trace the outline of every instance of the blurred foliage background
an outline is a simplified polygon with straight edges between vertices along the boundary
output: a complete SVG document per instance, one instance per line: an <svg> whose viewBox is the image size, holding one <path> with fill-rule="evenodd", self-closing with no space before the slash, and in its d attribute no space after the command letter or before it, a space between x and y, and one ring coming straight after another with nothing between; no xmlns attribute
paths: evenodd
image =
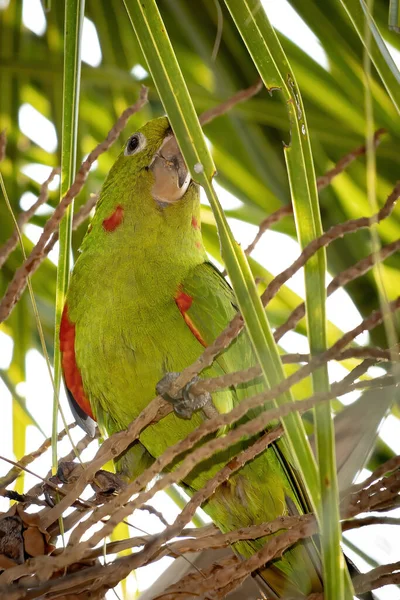
<svg viewBox="0 0 400 600"><path fill-rule="evenodd" d="M6 128L8 137L7 156L1 167L14 213L18 214L29 199L25 193L39 194L39 185L26 168L33 164L53 167L60 164L60 145L62 126L62 101L64 1L44 0L45 28L39 35L23 24L24 9L32 0L1 0L0 8L0 128ZM363 47L340 1L326 0L322 3L306 0L290 0L290 4L313 32L325 54L326 66L319 64L289 38L278 34L294 71L303 96L311 137L317 176L327 172L343 155L365 142ZM97 33L102 58L97 66L82 64L78 143L78 164L106 134L124 108L135 101L142 83L150 87L149 104L131 119L125 133L110 151L100 157L75 205L75 212L85 203L89 195L97 192L127 136L150 118L164 113L146 69L146 65L121 0L86 0L86 16ZM291 200L281 144L290 142L285 106L278 92L271 95L264 88L258 95L204 127L218 170L217 182L241 201L225 212L241 222L257 225L268 215ZM224 5L213 0L159 0L158 5L170 36L198 114L254 83L258 76L252 61ZM31 420L15 387L25 379L25 355L31 347L41 350L30 299L26 291L9 318L0 328L15 341L10 369L0 371L0 376L15 399L14 422L14 451L18 459L24 452L26 426ZM374 70L372 87L375 129L382 127L388 129L377 151L377 201L382 205L399 175L400 122L396 110ZM324 228L348 219L371 214L366 193L366 166L362 156L319 195ZM31 279L50 355L53 347L56 267L48 258ZM370 231L364 230L334 243L327 251L329 273L335 275L371 252ZM21 131L21 111L28 104L54 125L58 142L56 148L43 148ZM369 273L348 285L347 290L362 317L380 306L373 274ZM279 326L301 299L285 286L267 309L272 326ZM374 16L384 39L400 53L400 36L388 28L388 1L374 0ZM383 264L383 276L389 299L396 297L400 288L400 256L394 255ZM208 250L215 259L219 259L219 244L213 216L208 206L203 205L203 232ZM398 210L377 229L383 245L400 237L400 214ZM0 296L4 292L13 274L22 261L22 252L18 247L10 256L0 273ZM13 221L3 200L0 204L0 246L8 239L13 230ZM40 229L60 198L57 190L51 192L47 208L30 221ZM264 278L259 285L261 292L271 277L263 265L251 259L254 276ZM370 466L382 462L393 453L381 442L376 447ZM286 218L275 226L276 230L296 238L293 218ZM386 347L384 331L382 327L373 330L372 343ZM77 252L87 225L83 224L73 235L73 252ZM329 329L330 344L340 336L340 331L332 325ZM33 243L24 235L25 251L30 252ZM304 320L297 327L298 333L305 334Z"/></svg>

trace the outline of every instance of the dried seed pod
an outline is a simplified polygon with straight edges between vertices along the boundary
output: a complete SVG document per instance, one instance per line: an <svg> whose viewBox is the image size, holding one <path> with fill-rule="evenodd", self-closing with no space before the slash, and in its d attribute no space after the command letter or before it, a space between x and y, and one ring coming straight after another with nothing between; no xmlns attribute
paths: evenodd
<svg viewBox="0 0 400 600"><path fill-rule="evenodd" d="M111 472L103 470L100 470L96 472L93 482L92 481L91 485L95 492L97 496L107 496L117 494L126 487L126 483L117 475Z"/></svg>
<svg viewBox="0 0 400 600"><path fill-rule="evenodd" d="M7 513L0 514L0 569L6 569L22 563L28 558L42 555L49 554L54 550L54 546L49 543L50 537L49 533L42 528L39 514L34 514L26 512L21 504L14 504Z"/></svg>

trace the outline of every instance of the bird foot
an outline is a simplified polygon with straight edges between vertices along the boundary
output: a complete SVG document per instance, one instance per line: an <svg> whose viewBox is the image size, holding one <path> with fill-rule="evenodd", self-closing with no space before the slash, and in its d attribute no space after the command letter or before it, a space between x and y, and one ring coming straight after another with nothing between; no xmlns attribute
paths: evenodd
<svg viewBox="0 0 400 600"><path fill-rule="evenodd" d="M163 397L167 401L172 404L175 414L181 418L190 419L194 413L202 409L206 417L210 418L216 414L218 414L212 402L211 394L207 392L199 394L193 393L191 389L193 385L199 381L199 376L195 377L176 394L171 395L170 390L171 384L179 377L180 373L172 372L166 374L158 383L156 387L157 393Z"/></svg>

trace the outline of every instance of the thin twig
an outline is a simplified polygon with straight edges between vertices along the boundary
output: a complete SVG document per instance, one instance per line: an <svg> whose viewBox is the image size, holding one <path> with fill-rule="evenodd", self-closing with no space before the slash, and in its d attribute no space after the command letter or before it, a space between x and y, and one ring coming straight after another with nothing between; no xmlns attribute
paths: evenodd
<svg viewBox="0 0 400 600"><path fill-rule="evenodd" d="M68 575L61 579L44 582L37 581L34 586L34 579L21 580L21 584L15 584L11 587L3 586L0 592L6 594L8 598L34 598L50 590L67 590L79 584L86 584L91 581L97 581L93 585L93 589L98 589L99 585L104 585L102 580L105 576L112 586L125 576L131 557L118 559L111 563L112 571L102 565L98 567L90 567L84 571ZM268 542L262 551L274 558L278 556L296 540L309 535L313 531L311 522L311 530L305 526L309 520L314 518L310 515L297 517L302 526L301 533L294 524L291 531L277 536ZM257 554L246 563L240 563L233 557L220 563L213 571L219 573L218 579L212 581L212 586L217 582L218 586L223 588L225 579L229 576L229 581L241 581L241 576L230 570L230 565L239 566L247 573L257 568L257 561L262 562L261 553ZM385 574L399 569L396 562L392 567L378 567L379 570L367 575L376 582L378 577L381 583ZM211 581L204 569L199 575L194 574L193 577L208 589L206 581ZM357 581L357 591L365 591L370 587L361 587ZM374 480L378 479L380 470L379 469L371 476ZM276 525L278 532L282 527L282 521ZM274 527L273 521L268 527ZM399 492L393 489L392 494ZM186 583L190 583L190 580L186 579ZM373 582L372 586L377 587ZM378 495L382 492L378 490ZM51 556L46 559L51 560Z"/></svg>
<svg viewBox="0 0 400 600"><path fill-rule="evenodd" d="M255 95L258 94L263 87L263 83L260 78L257 82L248 88L239 91L230 98L216 106L206 111L199 116L200 124L204 126L216 118L226 113L239 103L246 101Z"/></svg>
<svg viewBox="0 0 400 600"><path fill-rule="evenodd" d="M199 383L191 386L191 392L198 394L203 393L206 391L210 393L214 392L254 380L262 375L262 370L259 364L244 370L226 374L212 378L201 379ZM385 350L379 348L365 347L359 348L351 348L344 350L330 359L339 362L351 358L367 359L373 361L365 368L364 373L374 362L388 361L392 360L391 349ZM282 364L310 363L311 358L310 354L287 354L281 356ZM393 384L393 380L391 376L378 378L380 385ZM371 381L364 381L360 386L373 387L375 379ZM399 352L398 347L396 347L396 352Z"/></svg>
<svg viewBox="0 0 400 600"><path fill-rule="evenodd" d="M17 219L18 227L21 231L23 227L31 218L36 212L38 208L48 200L48 189L51 182L53 181L54 177L60 173L60 168L53 168L48 178L41 186L38 198L34 204L27 210L21 213ZM9 256L18 245L19 239L18 231L16 228L13 233L4 245L0 249L0 268L1 268Z"/></svg>
<svg viewBox="0 0 400 600"><path fill-rule="evenodd" d="M400 518L381 516L369 516L361 519L355 519L347 520L342 522L342 531L346 531L367 526L376 525L400 525Z"/></svg>
<svg viewBox="0 0 400 600"><path fill-rule="evenodd" d="M317 178L317 189L320 191L329 185L335 177L341 173L357 158L365 154L366 150L366 145L364 144L351 151L339 160L337 164L323 175ZM286 216L293 214L293 208L291 204L283 206L263 220L254 239L245 250L246 255L250 255L265 232L273 226L277 222ZM381 140L382 135L386 133L385 129L381 128L375 132L373 140L375 147L377 147Z"/></svg>
<svg viewBox="0 0 400 600"><path fill-rule="evenodd" d="M332 295L338 289L344 286L365 274L372 268L377 260L383 261L396 252L400 250L400 239L399 239L381 248L378 253L373 253L362 259L339 274L330 282L327 288L327 296ZM274 333L274 338L277 343L288 331L292 330L305 315L305 303L303 302L295 309L291 313L285 323L276 329Z"/></svg>
<svg viewBox="0 0 400 600"><path fill-rule="evenodd" d="M53 213L44 226L41 236L38 242L27 259L16 272L0 304L0 322L4 321L9 315L12 309L18 301L26 286L28 277L37 269L46 254L46 246L52 234L57 228L68 206L81 190L87 178L91 166L98 157L107 150L115 141L125 126L128 119L142 108L147 101L147 88L142 87L138 101L133 105L127 108L122 114L109 132L106 139L98 145L91 152L81 166L72 185L58 205Z"/></svg>
<svg viewBox="0 0 400 600"><path fill-rule="evenodd" d="M400 181L398 181L382 208L375 214L370 217L363 217L356 219L349 220L343 223L332 226L329 230L308 244L301 253L296 261L272 280L262 295L262 302L265 307L277 293L282 286L287 281L320 249L327 246L337 239L364 228L368 228L375 224L380 222L391 214L400 195Z"/></svg>
<svg viewBox="0 0 400 600"><path fill-rule="evenodd" d="M398 562L379 566L364 574L356 576L353 581L355 589L359 594L391 583L400 583L400 561Z"/></svg>
<svg viewBox="0 0 400 600"><path fill-rule="evenodd" d="M5 487L11 484L20 474L22 469L31 463L47 451L47 450L51 445L51 438L47 438L41 445L38 449L29 454L25 455L7 474L0 478L0 489ZM57 441L61 441L67 434L67 430L63 429L57 436ZM72 422L68 427L69 431L73 428L78 424Z"/></svg>

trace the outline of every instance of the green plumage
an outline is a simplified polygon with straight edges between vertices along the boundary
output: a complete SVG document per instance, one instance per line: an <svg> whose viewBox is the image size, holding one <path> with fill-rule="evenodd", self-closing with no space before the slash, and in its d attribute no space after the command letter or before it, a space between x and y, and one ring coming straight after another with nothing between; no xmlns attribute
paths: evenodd
<svg viewBox="0 0 400 600"><path fill-rule="evenodd" d="M208 261L197 224L200 220L199 191L193 182L181 199L171 204L158 203L151 194L155 176L148 167L170 128L167 119L161 118L150 122L140 130L146 145L131 156L121 153L104 184L94 217L75 266L67 298L69 320L75 325L75 354L85 393L99 426L110 434L125 428L154 397L156 384L166 373L180 371L193 362L205 348L193 333L193 326L206 344L211 343L230 321L236 312L234 295L227 283ZM295 510L305 512L307 505L295 483L294 473L284 443L280 442L246 465L227 482L220 486L203 507L222 531L265 522ZM186 436L206 418L199 411L189 421L172 414L143 432L139 440L117 465L122 474L132 479L170 446ZM277 596L301 592L305 595L321 589L317 553L310 541L285 553L284 558L260 574ZM242 333L201 376L214 376L247 368L256 362L247 334ZM197 490L237 452L237 447L215 456L198 467L183 482L187 490ZM263 389L259 379L213 395L213 402L219 412L227 412L239 401ZM238 543L235 550L246 558L263 546L264 539ZM185 321L175 299L180 291L192 297L192 303L186 314L192 326ZM123 221L112 231L107 231L103 224L118 207L123 207ZM241 449L249 442L243 441Z"/></svg>

